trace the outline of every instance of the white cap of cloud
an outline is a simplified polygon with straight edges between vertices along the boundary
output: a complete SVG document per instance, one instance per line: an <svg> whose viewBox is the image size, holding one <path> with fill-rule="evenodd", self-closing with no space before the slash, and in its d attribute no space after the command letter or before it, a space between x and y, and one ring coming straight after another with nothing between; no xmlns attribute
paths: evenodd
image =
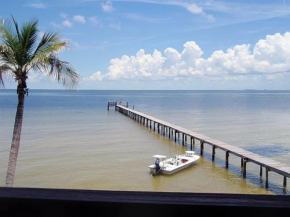
<svg viewBox="0 0 290 217"><path fill-rule="evenodd" d="M83 79L86 81L102 81L103 79L103 77L100 71L98 71L94 73L90 76L86 78Z"/></svg>
<svg viewBox="0 0 290 217"><path fill-rule="evenodd" d="M195 4L191 3L193 4L186 4L185 6L188 11L194 14L198 14L203 13L203 9Z"/></svg>
<svg viewBox="0 0 290 217"><path fill-rule="evenodd" d="M73 18L73 20L79 23L83 23L82 24L86 23L85 17L80 15L75 15Z"/></svg>
<svg viewBox="0 0 290 217"><path fill-rule="evenodd" d="M113 6L111 1L107 0L105 3L101 3L102 9L104 12L111 12L115 10L115 8Z"/></svg>
<svg viewBox="0 0 290 217"><path fill-rule="evenodd" d="M66 20L62 22L63 27L64 26L71 27L72 25L72 23L68 20Z"/></svg>
<svg viewBox="0 0 290 217"><path fill-rule="evenodd" d="M104 75L104 78L111 80L122 78L127 79L134 79L155 78L159 74L159 70L161 69L166 57L162 57L162 53L154 49L153 55L147 54L146 55L144 49L140 49L135 56L131 56L123 55L121 59L116 58L110 61L111 65L108 68L108 73Z"/></svg>

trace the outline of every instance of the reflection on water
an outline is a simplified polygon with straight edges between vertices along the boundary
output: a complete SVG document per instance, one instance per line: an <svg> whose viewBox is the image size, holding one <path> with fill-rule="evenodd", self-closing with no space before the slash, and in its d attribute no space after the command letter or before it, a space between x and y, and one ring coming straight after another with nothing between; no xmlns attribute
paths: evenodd
<svg viewBox="0 0 290 217"><path fill-rule="evenodd" d="M107 112L106 107L106 101L127 100L131 108L134 104L135 109L172 123L188 128L212 137L288 164L290 165L290 138L288 133L290 129L290 117L288 113L290 102L290 94L286 92L255 93L233 92L167 91L80 91L76 92L56 91L32 91L26 101L20 151L17 166L14 186L30 187L89 189L159 191L263 194L286 194L282 190L282 176L269 173L270 185L269 190L264 189L264 176L260 179L258 166L249 163L247 170L247 179L241 178L240 159L231 155L229 170L225 169L225 155L223 151L217 150L215 163L211 163L211 147L205 145L205 154L196 165L169 176L151 176L148 167L152 162L152 155L161 154L170 157L184 152L187 148L158 134L127 117L113 110ZM16 96L14 91L0 90L0 185L4 186L8 158L16 108ZM195 151L199 153L199 143L195 147Z"/></svg>

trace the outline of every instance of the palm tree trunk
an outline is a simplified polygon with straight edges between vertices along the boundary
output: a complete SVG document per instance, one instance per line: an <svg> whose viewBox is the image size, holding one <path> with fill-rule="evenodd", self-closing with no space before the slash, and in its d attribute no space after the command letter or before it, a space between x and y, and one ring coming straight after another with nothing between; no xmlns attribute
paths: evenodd
<svg viewBox="0 0 290 217"><path fill-rule="evenodd" d="M13 185L14 178L16 167L16 165L18 154L20 143L20 139L22 126L23 116L24 106L25 94L25 90L24 92L22 87L18 93L18 103L16 115L15 120L13 135L11 148L10 153L9 161L8 164L8 168L6 178L6 187L12 187Z"/></svg>

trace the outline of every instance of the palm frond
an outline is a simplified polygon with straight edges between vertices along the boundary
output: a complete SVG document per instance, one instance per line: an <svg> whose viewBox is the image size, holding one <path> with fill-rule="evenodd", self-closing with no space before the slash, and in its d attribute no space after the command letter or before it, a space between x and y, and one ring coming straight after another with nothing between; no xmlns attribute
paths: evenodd
<svg viewBox="0 0 290 217"><path fill-rule="evenodd" d="M37 45L38 21L36 20L25 23L20 29L18 24L12 15L12 22L7 22L4 26L0 24L0 38L2 41L2 45L0 41L0 67L4 65L10 67L11 71L14 73L16 78L26 79L30 69L34 69L45 73L50 76L54 77L58 82L62 82L63 85L71 89L76 87L80 80L80 76L68 62L60 60L55 55L67 47L67 42L63 41L60 35L54 32L45 32ZM4 68L2 68L1 77L0 81L2 85L4 84L3 79Z"/></svg>
<svg viewBox="0 0 290 217"><path fill-rule="evenodd" d="M38 31L37 27L38 21L33 21L23 25L21 32L21 49L23 56L22 55L23 61L23 65L29 61L30 61L31 57L33 54L34 47L37 40L37 35Z"/></svg>
<svg viewBox="0 0 290 217"><path fill-rule="evenodd" d="M14 76L13 71L13 70L10 66L6 64L2 64L0 67L0 87L5 86L4 84L3 75L6 75L4 74Z"/></svg>
<svg viewBox="0 0 290 217"><path fill-rule="evenodd" d="M18 39L18 41L21 41L22 37L21 39L21 34L20 33L18 24L12 15L12 18L16 32L16 35Z"/></svg>
<svg viewBox="0 0 290 217"><path fill-rule="evenodd" d="M12 51L11 47L5 46L1 44L0 45L0 59L3 63L13 65L15 69L16 67L17 69L17 62L16 62L13 50Z"/></svg>
<svg viewBox="0 0 290 217"><path fill-rule="evenodd" d="M52 32L45 32L41 39L41 40L35 51L33 56L35 56L46 51L48 47L49 47L56 44L60 44L65 43L61 41L61 38L59 34ZM66 43L65 44L66 46Z"/></svg>
<svg viewBox="0 0 290 217"><path fill-rule="evenodd" d="M13 52L16 49L17 45L17 39L15 31L12 28L10 22L6 22L6 24L4 25L0 25L0 36L3 43L2 47L9 47Z"/></svg>
<svg viewBox="0 0 290 217"><path fill-rule="evenodd" d="M37 54L32 58L32 60L25 65L25 71L29 71L32 67L33 68L37 67L37 65L49 64L48 56L53 55L54 55L62 50L66 47L66 42L64 42L57 44L53 44L49 46L46 46L46 48L40 49L39 50ZM48 70L46 69L42 66L45 72Z"/></svg>
<svg viewBox="0 0 290 217"><path fill-rule="evenodd" d="M77 73L70 63L61 60L54 55L53 56L52 54L47 57L43 57L43 58L40 62L40 59L34 63L31 67L35 70L43 71L44 72L49 76L60 82L66 87L69 89L75 89L81 79L80 75Z"/></svg>
<svg viewBox="0 0 290 217"><path fill-rule="evenodd" d="M62 84L66 87L70 89L72 89L76 88L81 78L80 77L80 76L75 70L68 62L64 61L63 61L52 55L51 54L49 59L50 65L50 70L49 75L55 78L58 82L62 82Z"/></svg>
<svg viewBox="0 0 290 217"><path fill-rule="evenodd" d="M4 88L4 83L2 75L3 73L0 68L0 87L2 87L3 86Z"/></svg>

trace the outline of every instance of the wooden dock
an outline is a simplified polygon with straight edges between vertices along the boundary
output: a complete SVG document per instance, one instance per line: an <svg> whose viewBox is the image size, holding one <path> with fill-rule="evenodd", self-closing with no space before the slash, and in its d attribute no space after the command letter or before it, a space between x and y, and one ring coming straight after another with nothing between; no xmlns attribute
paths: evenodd
<svg viewBox="0 0 290 217"><path fill-rule="evenodd" d="M265 169L265 174L266 182L265 187L268 188L269 184L269 178L268 174L270 171L274 172L283 176L283 188L286 188L287 184L287 177L290 178L290 166L262 156L235 146L226 143L206 136L202 134L184 128L137 111L133 110L121 105L116 104L116 110L125 115L131 118L153 130L165 136L167 135L170 139L174 139L174 141L181 141L183 145L187 144L188 139L190 140L191 150L195 144L196 140L200 142L200 155L203 155L204 149L204 145L212 145L212 161L216 160L215 159L215 153L216 149L220 149L225 151L225 162L226 168L228 168L229 162L229 155L231 154L237 156L241 158L241 168L243 172L243 177L246 178L246 167L248 162L254 163L260 166L260 176L262 176L263 166Z"/></svg>

